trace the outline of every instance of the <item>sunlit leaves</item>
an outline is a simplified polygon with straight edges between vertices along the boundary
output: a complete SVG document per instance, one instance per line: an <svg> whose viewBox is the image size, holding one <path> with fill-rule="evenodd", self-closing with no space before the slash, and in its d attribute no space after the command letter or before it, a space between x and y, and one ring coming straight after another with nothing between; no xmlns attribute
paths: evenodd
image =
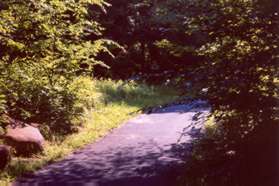
<svg viewBox="0 0 279 186"><path fill-rule="evenodd" d="M76 100L74 93L67 88L78 75L91 75L95 64L104 65L103 62L97 59L97 55L102 52L111 54L107 47L112 45L119 46L112 41L101 38L103 30L100 24L89 15L89 5L95 4L98 8L103 9L110 5L101 0L6 0L0 2L0 96L5 95L5 98L0 97L0 112L2 112L3 105L8 113L19 119L24 120L30 119L37 120L39 116L41 121L46 123L53 128L60 126L67 128L72 118L80 114L80 109L76 111L74 105ZM93 34L98 39L90 39Z"/></svg>

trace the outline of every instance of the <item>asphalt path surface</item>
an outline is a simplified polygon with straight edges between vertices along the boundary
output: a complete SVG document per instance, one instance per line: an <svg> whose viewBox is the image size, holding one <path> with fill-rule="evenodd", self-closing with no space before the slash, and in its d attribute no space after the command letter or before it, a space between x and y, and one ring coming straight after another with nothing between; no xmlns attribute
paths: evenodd
<svg viewBox="0 0 279 186"><path fill-rule="evenodd" d="M73 185L108 186L172 186L176 177L181 171L183 166L187 166L187 157L191 152L193 139L199 137L202 131L204 121L210 111L210 109L204 101L198 100L186 104L174 105L158 109L149 114L142 114L135 118L125 123L120 127L114 130L104 138L94 143L90 144L66 157L65 159L47 166L32 174L26 175L16 181L13 185Z"/></svg>

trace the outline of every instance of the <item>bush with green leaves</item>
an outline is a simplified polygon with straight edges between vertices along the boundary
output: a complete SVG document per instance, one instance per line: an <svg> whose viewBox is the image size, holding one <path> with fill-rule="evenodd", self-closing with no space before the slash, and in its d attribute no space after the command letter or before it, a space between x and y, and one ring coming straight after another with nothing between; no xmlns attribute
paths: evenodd
<svg viewBox="0 0 279 186"><path fill-rule="evenodd" d="M199 146L195 156L196 160L192 170L194 180L205 185L270 185L275 180L276 168L274 164L278 156L277 148L278 122L278 82L279 42L279 27L278 10L266 6L270 4L277 5L276 1L238 0L212 0L208 1L198 0L190 3L190 11L187 29L191 32L199 31L205 38L203 45L196 52L206 60L193 73L207 90L205 96L212 106L214 119L217 125L213 139L203 140ZM269 176L270 180L265 180L265 176ZM214 173L215 169L223 170Z"/></svg>
<svg viewBox="0 0 279 186"><path fill-rule="evenodd" d="M30 122L38 122L49 126L50 129L59 132L65 133L69 132L72 119L83 112L80 107L76 107L78 100L76 91L70 86L76 78L81 75L91 75L94 65L98 64L103 66L103 63L95 58L101 51L112 55L106 47L116 43L101 38L103 28L96 21L91 18L93 13L87 8L91 5L96 5L101 9L108 5L101 0L82 0L78 1L70 0L40 0L36 1L30 0L5 0L0 3L0 70L1 110L5 109L7 114L14 118ZM98 39L90 40L93 34Z"/></svg>
<svg viewBox="0 0 279 186"><path fill-rule="evenodd" d="M264 11L263 4L256 1L245 1L241 0L233 1L222 1L216 0L205 3L202 0L195 3L203 4L203 8L197 7L200 11L200 15L193 18L192 23L207 35L206 43L200 47L198 51L200 55L204 57L205 61L196 71L200 74L204 74L205 80L205 84L208 88L207 98L211 101L213 108L219 113L215 116L222 118L228 117L232 123L225 122L227 127L233 129L227 131L228 135L238 139L242 139L259 126L263 125L267 126L275 117L274 108L277 107L277 94L278 88L275 82L278 77L278 59L279 50L278 45L279 39L278 28L279 30L278 13Z"/></svg>

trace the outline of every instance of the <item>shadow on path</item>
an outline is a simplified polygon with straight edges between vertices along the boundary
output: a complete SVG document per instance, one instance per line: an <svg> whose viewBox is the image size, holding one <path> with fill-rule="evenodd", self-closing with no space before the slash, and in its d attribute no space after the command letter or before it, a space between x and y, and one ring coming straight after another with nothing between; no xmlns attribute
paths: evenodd
<svg viewBox="0 0 279 186"><path fill-rule="evenodd" d="M88 145L84 148L70 155L63 160L59 162L52 164L33 174L27 175L17 180L13 185L81 185L104 186L172 186L181 169L185 164L184 160L190 154L192 146L192 140L196 138L200 135L204 120L210 110L203 102L196 102L195 104L171 106L154 112L150 114L143 114L133 119L98 142Z"/></svg>

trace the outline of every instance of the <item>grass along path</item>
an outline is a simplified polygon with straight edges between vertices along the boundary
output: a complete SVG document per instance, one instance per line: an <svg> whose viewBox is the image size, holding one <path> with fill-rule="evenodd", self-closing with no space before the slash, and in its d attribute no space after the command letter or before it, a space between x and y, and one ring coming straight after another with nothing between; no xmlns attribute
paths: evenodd
<svg viewBox="0 0 279 186"><path fill-rule="evenodd" d="M0 174L0 185L7 185L17 177L27 172L33 171L37 170L43 166L61 159L70 153L87 144L93 142L107 134L113 129L117 127L125 121L136 115L138 110L142 108L169 103L177 99L179 93L176 91L168 88L156 87L152 87L142 84L138 84L133 82L127 83L120 81L116 82L110 80L96 81L94 83L96 99L96 103L94 108L85 112L83 117L84 125L79 132L68 136L63 141L57 140L47 142L44 154L29 159L23 158L13 158L12 162L5 172Z"/></svg>

